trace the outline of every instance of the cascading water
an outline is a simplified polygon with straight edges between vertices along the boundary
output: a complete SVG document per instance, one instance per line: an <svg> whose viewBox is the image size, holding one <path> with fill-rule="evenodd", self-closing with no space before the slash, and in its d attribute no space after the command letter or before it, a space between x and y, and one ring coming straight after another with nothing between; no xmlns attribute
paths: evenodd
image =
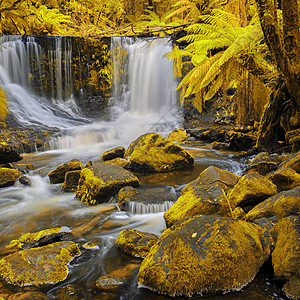
<svg viewBox="0 0 300 300"><path fill-rule="evenodd" d="M70 103L65 102L53 101L47 100L43 93L44 82L42 80L43 54L43 50L35 41L34 37L28 37L24 43L21 36L1 36L0 39L1 46L0 51L0 85L6 93L8 97L8 107L10 112L15 118L18 123L25 126L40 126L54 128L63 128L83 124L86 120L78 114L77 108L70 97ZM61 83L62 70L61 67L61 62L59 62L56 71L56 82L58 82L56 90L57 95L62 95L63 91L69 91L69 79L64 87ZM38 73L36 77L38 78L37 82L33 82L33 73ZM61 57L57 53L56 61L61 61ZM60 48L55 52L62 52ZM68 74L68 70L63 73Z"/></svg>

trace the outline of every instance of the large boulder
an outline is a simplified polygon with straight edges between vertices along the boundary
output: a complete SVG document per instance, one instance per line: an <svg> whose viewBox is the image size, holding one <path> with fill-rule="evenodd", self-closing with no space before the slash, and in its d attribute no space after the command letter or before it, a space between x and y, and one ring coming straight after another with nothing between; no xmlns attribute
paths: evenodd
<svg viewBox="0 0 300 300"><path fill-rule="evenodd" d="M120 210L128 211L132 213L136 213L140 206L145 212L154 213L160 211L160 207L169 207L173 205L177 198L176 192L174 188L170 186L163 186L151 188L136 189L132 187L128 186L121 189L118 194L118 206Z"/></svg>
<svg viewBox="0 0 300 300"><path fill-rule="evenodd" d="M257 225L240 220L211 216L194 216L180 221L162 233L156 244L152 246L149 253L143 261L138 274L138 283L162 294L173 296L190 296L197 294L225 292L238 290L253 280L263 263L268 259L270 252L270 245L268 232Z"/></svg>
<svg viewBox="0 0 300 300"><path fill-rule="evenodd" d="M128 255L136 257L140 257L144 258L149 252L151 247L157 242L158 238L158 236L154 234L150 233L142 232L135 229L126 229L122 231L121 231L116 241L117 246L125 253Z"/></svg>
<svg viewBox="0 0 300 300"><path fill-rule="evenodd" d="M17 178L21 177L23 175L16 169L4 168L0 168L0 188L14 185L15 182Z"/></svg>
<svg viewBox="0 0 300 300"><path fill-rule="evenodd" d="M264 217L266 218L270 218L276 215L277 218L280 219L288 216L291 214L298 214L300 210L300 187L294 188L296 189L281 192L265 200L257 205L251 210L247 214L245 218L248 221L254 221L255 219L259 219Z"/></svg>
<svg viewBox="0 0 300 300"><path fill-rule="evenodd" d="M71 260L80 254L80 251L78 247L74 242L59 242L44 246L16 252L5 257L0 260L0 276L7 282L13 285L23 286L26 285L38 285L58 283L66 279L68 274L68 265Z"/></svg>
<svg viewBox="0 0 300 300"><path fill-rule="evenodd" d="M81 163L78 159L74 159L72 160L67 162L57 167L48 174L49 179L51 184L63 183L65 179L65 174L70 171L79 170L81 170Z"/></svg>
<svg viewBox="0 0 300 300"><path fill-rule="evenodd" d="M236 151L246 151L252 148L256 143L256 136L250 133L245 133L234 131L229 131L226 136L226 142L230 143L229 144L229 148Z"/></svg>
<svg viewBox="0 0 300 300"><path fill-rule="evenodd" d="M182 190L182 194L171 208L163 214L168 228L177 221L187 216L192 216L198 214L210 215L215 214L226 215L229 213L230 209L226 200L224 193L233 188L240 178L233 173L211 166L206 169L199 175L197 179L190 183Z"/></svg>
<svg viewBox="0 0 300 300"><path fill-rule="evenodd" d="M276 223L272 230L271 229L271 234L275 242L275 247L272 253L272 263L274 271L274 275L278 278L288 280L284 288L284 290L288 296L293 299L299 299L300 292L299 288L300 268L300 221L299 216L291 216L281 220L280 222Z"/></svg>
<svg viewBox="0 0 300 300"><path fill-rule="evenodd" d="M227 195L229 201L232 208L233 209L239 206L246 209L248 207L252 207L277 193L277 187L269 180L263 176L255 173L248 173L240 178L238 182L234 187L234 188L229 191Z"/></svg>
<svg viewBox="0 0 300 300"><path fill-rule="evenodd" d="M20 160L22 160L22 158L19 152L13 149L11 146L4 142L0 142L0 164L10 163L12 162L16 162Z"/></svg>
<svg viewBox="0 0 300 300"><path fill-rule="evenodd" d="M76 197L82 201L90 205L98 203L103 203L111 197L118 193L121 188L125 186L139 187L139 182L138 178L118 165L111 163L102 163L97 163L89 167L82 170L76 193Z"/></svg>
<svg viewBox="0 0 300 300"><path fill-rule="evenodd" d="M187 169L191 167L194 162L194 158L183 148L179 145L155 133L150 133L141 136L131 143L125 155L130 158L129 159L131 163L131 169L135 171L146 172L167 172L177 170Z"/></svg>

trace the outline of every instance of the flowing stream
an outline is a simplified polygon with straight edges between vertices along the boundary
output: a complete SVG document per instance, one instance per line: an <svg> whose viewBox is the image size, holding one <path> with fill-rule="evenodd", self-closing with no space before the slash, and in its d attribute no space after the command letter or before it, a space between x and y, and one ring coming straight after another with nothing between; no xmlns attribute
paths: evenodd
<svg viewBox="0 0 300 300"><path fill-rule="evenodd" d="M165 229L163 213L172 203L146 208L142 205L132 207L129 213L118 210L115 203L107 203L94 206L88 206L74 198L74 193L62 193L60 184L50 185L47 174L58 165L74 158L79 158L83 165L90 160L98 160L103 152L116 146L126 146L141 134L154 131L166 136L171 130L180 125L180 111L175 91L176 83L173 72L173 63L162 56L173 48L171 41L166 38L145 40L119 37L112 38L111 47L111 56L114 73L113 80L114 84L110 109L110 117L91 119L80 112L72 96L71 68L69 59L72 49L69 44L60 37L55 38L56 49L51 52L53 67L50 76L60 81L53 84L51 100L43 95L42 77L39 95L33 87L30 78L32 58L39 67L43 65L43 53L50 50L44 49L30 36L25 44L19 36L1 37L0 62L0 85L7 92L9 110L21 125L39 128L57 128L60 133L51 140L51 150L44 152L27 155L17 165L33 164L37 167L27 174L33 184L29 187L16 182L15 186L0 189L0 248L2 249L13 239L17 239L21 233L34 232L48 228L63 226L70 228L86 223L99 215L103 218L94 229L77 241L83 253L71 263L69 276L64 282L41 289L51 299L150 299L161 300L170 298L146 290L137 286L137 276L140 259L130 258L117 249L115 241L120 231L126 228L135 228L139 230L159 234ZM194 179L207 167L213 165L240 174L244 165L230 153L223 153L204 145L186 148L195 158L195 165L192 170L165 174L138 175L142 187L169 187L178 189ZM262 274L241 292L217 296L205 297L201 299L282 299L276 286L267 275ZM126 284L120 289L112 292L98 290L94 283L100 276L112 273L125 277ZM97 246L88 249L83 245L92 240ZM16 292L21 289L10 287L11 292ZM43 72L38 67L34 72ZM62 75L66 78L62 86Z"/></svg>

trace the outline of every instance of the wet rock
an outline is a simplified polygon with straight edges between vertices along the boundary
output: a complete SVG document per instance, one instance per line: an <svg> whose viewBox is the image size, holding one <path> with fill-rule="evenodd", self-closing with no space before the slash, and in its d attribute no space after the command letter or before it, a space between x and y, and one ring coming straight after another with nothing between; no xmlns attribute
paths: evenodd
<svg viewBox="0 0 300 300"><path fill-rule="evenodd" d="M278 191L280 191L292 189L298 186L300 186L300 174L295 171L294 169L287 167L283 167L269 174L267 177L269 179L277 186Z"/></svg>
<svg viewBox="0 0 300 300"><path fill-rule="evenodd" d="M111 163L97 163L89 167L82 170L76 193L76 197L82 201L86 203L91 205L97 203L102 203L106 201L111 197L118 193L121 188L125 186L139 187L139 182L138 178L131 173L125 170L121 167L115 164Z"/></svg>
<svg viewBox="0 0 300 300"><path fill-rule="evenodd" d="M101 157L103 160L104 161L108 161L117 158L124 158L125 152L126 151L124 147L117 147L103 153Z"/></svg>
<svg viewBox="0 0 300 300"><path fill-rule="evenodd" d="M11 146L4 142L0 142L0 164L15 162L22 160L22 158L19 152L13 149Z"/></svg>
<svg viewBox="0 0 300 300"><path fill-rule="evenodd" d="M270 172L276 170L279 164L279 160L278 158L274 156L270 156L267 152L261 152L253 159L247 169L246 169L245 173L249 173L251 172L256 173L261 175L265 175Z"/></svg>
<svg viewBox="0 0 300 300"><path fill-rule="evenodd" d="M285 134L285 138L288 144L290 144L293 152L300 151L300 130L298 127L298 129L290 131L289 131Z"/></svg>
<svg viewBox="0 0 300 300"><path fill-rule="evenodd" d="M278 168L288 167L293 169L298 173L300 173L300 151L299 151L287 159L282 163L280 164Z"/></svg>
<svg viewBox="0 0 300 300"><path fill-rule="evenodd" d="M160 187L152 188L136 189L132 187L125 187L120 190L118 194L118 206L120 210L131 211L130 207L140 204L144 206L146 211L148 207L149 212L156 212L155 210L155 206L163 206L165 202L170 202L170 206L176 201L177 197L176 190L172 187L162 186ZM152 211L151 210L152 207Z"/></svg>
<svg viewBox="0 0 300 300"><path fill-rule="evenodd" d="M64 182L62 186L62 190L65 192L75 192L77 189L78 183L80 178L81 170L76 170L74 171L70 171L65 174L65 178Z"/></svg>
<svg viewBox="0 0 300 300"><path fill-rule="evenodd" d="M163 233L141 264L138 277L138 283L162 294L173 296L191 296L195 294L226 292L238 290L253 280L263 263L268 259L270 252L269 236L267 231L256 225L240 220L211 216L194 216L180 221Z"/></svg>
<svg viewBox="0 0 300 300"><path fill-rule="evenodd" d="M4 187L13 186L17 178L18 178L22 175L21 174L17 169L4 168L0 168L0 188Z"/></svg>
<svg viewBox="0 0 300 300"><path fill-rule="evenodd" d="M121 167L127 170L130 170L131 169L131 165L130 161L127 160L122 158L116 158L108 161L109 163L113 163L120 166Z"/></svg>
<svg viewBox="0 0 300 300"><path fill-rule="evenodd" d="M63 183L65 179L65 174L70 171L81 170L81 163L78 159L74 159L70 161L65 163L64 164L59 166L53 170L48 174L49 179L51 184Z"/></svg>
<svg viewBox="0 0 300 300"><path fill-rule="evenodd" d="M254 223L267 230L268 230L272 229L273 225L273 224L270 220L270 219L264 217L259 219L254 220Z"/></svg>
<svg viewBox="0 0 300 300"><path fill-rule="evenodd" d="M110 275L102 275L96 282L96 286L98 289L105 290L117 290L121 288L124 284L123 280L121 278Z"/></svg>
<svg viewBox="0 0 300 300"><path fill-rule="evenodd" d="M211 128L204 127L200 127L200 128L193 129L188 131L189 134L199 140L204 141L210 142L219 141L225 141L225 137L228 131L228 129L224 129L219 127Z"/></svg>
<svg viewBox="0 0 300 300"><path fill-rule="evenodd" d="M182 129L176 129L169 133L168 139L174 142L182 143L186 141L190 135L188 134L186 130Z"/></svg>
<svg viewBox="0 0 300 300"><path fill-rule="evenodd" d="M76 244L72 242L59 242L50 245L16 252L7 256L0 260L0 276L7 282L13 285L23 286L26 285L38 285L58 283L66 279L68 272L68 264L72 259L80 254L80 250Z"/></svg>
<svg viewBox="0 0 300 300"><path fill-rule="evenodd" d="M285 279L289 281L285 287L285 292L293 299L300 299L296 297L297 293L299 296L300 258L300 221L299 216L291 216L281 220L275 225L271 231L270 231L275 242L275 247L272 253L272 263L274 271L274 275L278 278Z"/></svg>
<svg viewBox="0 0 300 300"><path fill-rule="evenodd" d="M250 173L241 177L238 182L233 189L228 192L227 196L232 208L233 209L239 206L245 209L250 206L254 206L277 193L277 188L271 181L264 177L258 174L254 173Z"/></svg>
<svg viewBox="0 0 300 300"><path fill-rule="evenodd" d="M255 146L256 142L256 136L253 135L249 133L245 133L233 131L229 131L227 134L226 139L226 143L227 141L230 145L230 149L236 151L246 151L250 149Z"/></svg>
<svg viewBox="0 0 300 300"><path fill-rule="evenodd" d="M133 229L126 229L122 231L121 231L116 241L117 246L125 253L128 255L136 257L140 257L145 258L148 253L151 247L157 242L158 238L158 236L154 234L143 232Z"/></svg>
<svg viewBox="0 0 300 300"><path fill-rule="evenodd" d="M84 299L84 294L83 296L80 292L81 288L73 284L69 284L55 291L54 294L56 298L56 299L63 300L77 300Z"/></svg>
<svg viewBox="0 0 300 300"><path fill-rule="evenodd" d="M25 292L22 292L16 293L12 295L11 295L6 299L9 300L33 300L31 299L38 300L44 300L49 299L46 294L42 293L43 292L33 291L29 291Z"/></svg>
<svg viewBox="0 0 300 300"><path fill-rule="evenodd" d="M19 180L20 183L25 186L32 186L32 182L31 182L30 178L27 178L29 177L23 175L23 176L20 177Z"/></svg>
<svg viewBox="0 0 300 300"><path fill-rule="evenodd" d="M230 150L230 144L228 143L222 142L218 142L216 141L212 143L212 148L218 150Z"/></svg>
<svg viewBox="0 0 300 300"><path fill-rule="evenodd" d="M300 299L300 278L299 276L295 276L295 277L290 278L286 283L283 288L283 290L286 295L289 299L293 299L297 300Z"/></svg>
<svg viewBox="0 0 300 300"><path fill-rule="evenodd" d="M286 191L281 192L269 198L255 206L253 209L248 212L245 218L248 221L253 221L257 219L265 217L266 218L270 218L276 215L277 219L283 218L291 214L295 214L299 213L300 209L300 187L299 187L292 190Z"/></svg>
<svg viewBox="0 0 300 300"><path fill-rule="evenodd" d="M177 221L187 216L192 216L198 214L210 215L214 214L227 215L230 211L228 204L224 196L223 190L226 193L229 189L233 188L240 178L233 173L211 166L206 169L199 175L197 179L188 184L182 191L182 195L177 200L173 206L163 215L168 228Z"/></svg>
<svg viewBox="0 0 300 300"><path fill-rule="evenodd" d="M131 163L131 168L133 171L146 172L168 172L178 170L188 169L192 166L194 162L194 158L183 148L177 144L155 133L150 133L141 136L131 143L125 155L130 158L129 159Z"/></svg>

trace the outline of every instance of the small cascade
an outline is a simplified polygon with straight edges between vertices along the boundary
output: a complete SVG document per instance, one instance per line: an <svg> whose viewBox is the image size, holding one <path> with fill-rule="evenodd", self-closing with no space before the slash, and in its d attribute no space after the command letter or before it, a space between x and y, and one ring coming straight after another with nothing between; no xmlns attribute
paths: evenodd
<svg viewBox="0 0 300 300"><path fill-rule="evenodd" d="M167 211L174 203L173 201L166 201L162 203L148 203L146 204L138 202L132 201L131 200L128 204L128 212L131 214L143 214L158 213Z"/></svg>

